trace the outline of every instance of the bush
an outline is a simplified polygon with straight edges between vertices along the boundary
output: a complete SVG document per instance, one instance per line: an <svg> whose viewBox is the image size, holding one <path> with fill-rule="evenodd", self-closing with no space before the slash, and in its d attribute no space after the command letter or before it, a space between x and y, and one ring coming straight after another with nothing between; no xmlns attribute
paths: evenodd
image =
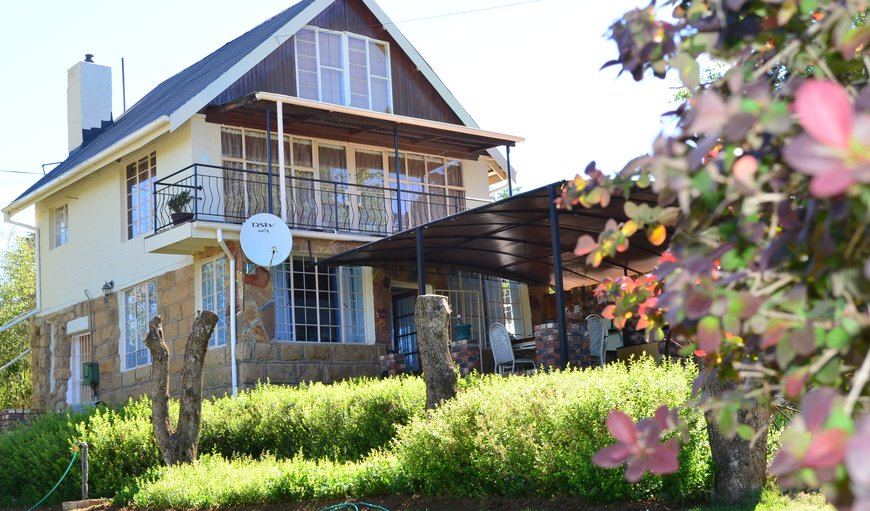
<svg viewBox="0 0 870 511"><path fill-rule="evenodd" d="M235 399L219 399L205 404L203 408L203 424L200 446L200 452L220 454L227 458L242 455L257 458L268 452L279 458L288 458L299 454L312 459L327 458L339 461L359 460L374 449L387 445L394 437L399 426L410 422L412 417L421 415L425 406L425 385L420 378L402 377L379 380L356 379L328 385L318 383L300 386L296 388L262 385L251 391L243 392Z"/></svg>
<svg viewBox="0 0 870 511"><path fill-rule="evenodd" d="M648 358L627 367L619 363L589 370L545 373L529 378L484 377L481 382L424 418L418 419L402 430L393 448L400 465L416 489L426 493L458 496L501 495L544 495L566 494L594 501L624 501L655 498L678 500L698 498L709 485L712 470L704 423L700 413L686 413L691 427L689 441L681 446L681 471L665 478L647 476L637 485L627 484L620 471L599 469L591 464L593 452L614 442L605 427L607 414L617 407L635 418L650 416L660 404L679 405L691 395L691 382L696 373L696 368L666 364L658 367Z"/></svg>
<svg viewBox="0 0 870 511"><path fill-rule="evenodd" d="M11 431L0 434L0 458L2 465L0 472L0 507L20 507L33 505L51 489L65 471L73 454L71 448L73 444L71 440L75 435L75 424L84 418L80 415L47 414L36 419L28 425L18 427ZM46 503L55 503L80 494L81 469L77 460L64 481Z"/></svg>

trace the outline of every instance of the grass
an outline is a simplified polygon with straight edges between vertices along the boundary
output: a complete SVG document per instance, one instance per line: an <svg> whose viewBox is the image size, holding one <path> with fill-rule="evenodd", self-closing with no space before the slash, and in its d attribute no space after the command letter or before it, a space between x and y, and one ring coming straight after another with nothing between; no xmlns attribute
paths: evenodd
<svg viewBox="0 0 870 511"><path fill-rule="evenodd" d="M834 511L834 507L826 503L824 496L817 492L783 492L774 484L770 484L765 488L757 501L748 501L744 503L731 505L723 504L708 504L685 508L684 511L780 511L784 510L791 511Z"/></svg>

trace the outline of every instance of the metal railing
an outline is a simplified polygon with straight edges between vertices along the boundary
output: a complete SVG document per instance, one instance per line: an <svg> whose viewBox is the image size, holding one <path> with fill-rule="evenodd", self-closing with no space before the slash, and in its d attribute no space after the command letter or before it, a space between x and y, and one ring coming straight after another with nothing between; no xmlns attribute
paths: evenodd
<svg viewBox="0 0 870 511"><path fill-rule="evenodd" d="M385 236L485 204L488 200L468 198L461 190L447 190L447 194L424 192L424 184L403 185L399 195L395 188L315 179L312 172L297 172L285 177L288 223L291 228L318 231ZM189 221L209 221L239 224L256 213L269 212L281 216L280 179L277 174L247 169L194 164L155 182L153 192L155 233ZM376 175L371 180L382 180L382 176ZM170 210L170 204L176 206L176 211Z"/></svg>

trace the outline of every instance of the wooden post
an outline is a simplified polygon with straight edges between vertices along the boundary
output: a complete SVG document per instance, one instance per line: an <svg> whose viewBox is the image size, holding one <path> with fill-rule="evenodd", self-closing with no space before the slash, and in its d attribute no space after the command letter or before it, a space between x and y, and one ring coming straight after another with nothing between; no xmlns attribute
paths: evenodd
<svg viewBox="0 0 870 511"><path fill-rule="evenodd" d="M80 445L81 453L82 475L82 500L87 500L89 491L88 482L88 444L85 442L81 442Z"/></svg>
<svg viewBox="0 0 870 511"><path fill-rule="evenodd" d="M427 393L427 409L432 409L440 405L442 401L455 397L457 390L457 374L449 351L450 333L450 310L447 297L438 295L423 295L418 296L415 310L418 346Z"/></svg>

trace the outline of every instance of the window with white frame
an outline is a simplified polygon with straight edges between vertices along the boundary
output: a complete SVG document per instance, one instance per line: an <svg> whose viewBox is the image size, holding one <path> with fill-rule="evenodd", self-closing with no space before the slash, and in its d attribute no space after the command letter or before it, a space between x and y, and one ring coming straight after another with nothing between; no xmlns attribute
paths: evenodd
<svg viewBox="0 0 870 511"><path fill-rule="evenodd" d="M298 97L388 113L392 113L392 99L389 50L388 43L348 32L339 32L313 27L306 27L297 32L294 38Z"/></svg>
<svg viewBox="0 0 870 511"><path fill-rule="evenodd" d="M276 339L287 341L361 343L366 343L366 297L363 268L353 267L328 268L315 265L317 259L294 255L275 272Z"/></svg>
<svg viewBox="0 0 870 511"><path fill-rule="evenodd" d="M126 170L126 196L127 218L127 238L132 239L150 232L153 228L152 190L156 179L157 164L156 159L156 151L127 165Z"/></svg>
<svg viewBox="0 0 870 511"><path fill-rule="evenodd" d="M203 262L200 266L199 279L200 301L201 309L213 312L219 317L213 333L209 341L209 347L225 346L227 342L227 332L228 302L227 298L229 278L228 269L228 259L223 256Z"/></svg>
<svg viewBox="0 0 870 511"><path fill-rule="evenodd" d="M52 213L53 217L53 248L59 247L65 245L69 240L69 219L68 204L63 204L65 205L55 208Z"/></svg>
<svg viewBox="0 0 870 511"><path fill-rule="evenodd" d="M524 334L525 323L522 303L521 284L513 281L466 272L458 272L448 277L448 289L436 292L446 293L451 300L453 311L462 314L463 323L472 324L472 331L485 338L491 326L496 323L502 323L511 334L519 336Z"/></svg>
<svg viewBox="0 0 870 511"><path fill-rule="evenodd" d="M123 348L122 359L125 371L147 365L151 362L149 351L144 342L148 329L148 323L157 313L157 293L155 281L149 281L138 285L124 291L122 307L123 332L124 334L122 348Z"/></svg>

